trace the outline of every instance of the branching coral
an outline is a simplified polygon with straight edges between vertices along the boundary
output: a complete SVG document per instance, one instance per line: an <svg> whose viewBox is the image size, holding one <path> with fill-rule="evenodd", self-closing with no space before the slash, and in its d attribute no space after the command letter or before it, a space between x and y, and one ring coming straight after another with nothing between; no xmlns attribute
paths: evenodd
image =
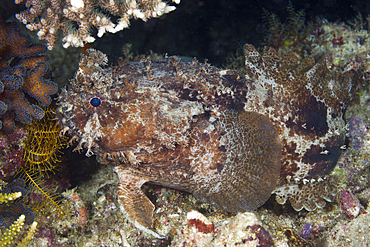
<svg viewBox="0 0 370 247"><path fill-rule="evenodd" d="M14 203L10 202L21 196L24 196L27 192L24 188L25 185L23 179L15 179L14 181L8 184L4 188L0 188L0 246L14 246L13 244L17 243L17 246L27 246L30 241L33 237L38 223L34 221L34 215L31 209L25 207L19 202ZM30 226L25 234L20 233L26 229L23 227L25 223Z"/></svg>
<svg viewBox="0 0 370 247"><path fill-rule="evenodd" d="M30 208L26 207L20 202L11 202L12 200L7 200L0 204L0 226L4 226L8 227L18 218L22 215L25 215L25 223L30 224L34 221L35 216L33 212ZM27 191L25 188L25 183L23 179L15 179L10 183L5 186L0 192L3 196L7 196L10 199L15 199L19 197L18 195L20 194L20 197L27 195Z"/></svg>
<svg viewBox="0 0 370 247"><path fill-rule="evenodd" d="M31 44L29 36L22 34L17 27L15 23L7 23L0 18L0 127L8 133L14 133L14 120L23 123L28 123L35 119L41 119L44 115L44 111L36 105L30 103L27 97L29 96L36 100L42 106L46 106L50 104L51 100L50 95L57 93L57 85L49 80L50 74L45 63L49 58L45 55L40 55L46 52L46 47L40 44Z"/></svg>
<svg viewBox="0 0 370 247"><path fill-rule="evenodd" d="M12 244L16 242L16 240L19 236L24 224L25 219L25 215L21 215L17 220L13 222L13 223L10 227L5 230L3 234L1 234L1 229L0 232L0 245L3 246L13 246ZM33 222L29 228L25 236L17 244L17 246L28 246L28 245L32 239L36 230L37 224L37 222Z"/></svg>
<svg viewBox="0 0 370 247"><path fill-rule="evenodd" d="M11 193L0 193L0 203L4 203L5 201L5 203L16 199L22 196L22 193L20 192L15 192Z"/></svg>
<svg viewBox="0 0 370 247"><path fill-rule="evenodd" d="M57 36L57 32L61 30L64 36L63 41L65 42L63 46L66 48L71 45L77 47L84 46L84 44L94 42L95 38L90 35L91 27L95 26L98 30L97 36L100 37L106 32L114 33L128 27L131 18L146 20L153 17L158 17L174 10L175 6L170 6L160 0L60 0L16 0L16 4L23 3L29 8L27 10L16 15L17 19L24 23L29 30L38 30L37 34L40 40L47 40L48 49L53 49ZM114 24L106 14L107 12L120 17L117 24ZM172 0L178 4L181 0Z"/></svg>

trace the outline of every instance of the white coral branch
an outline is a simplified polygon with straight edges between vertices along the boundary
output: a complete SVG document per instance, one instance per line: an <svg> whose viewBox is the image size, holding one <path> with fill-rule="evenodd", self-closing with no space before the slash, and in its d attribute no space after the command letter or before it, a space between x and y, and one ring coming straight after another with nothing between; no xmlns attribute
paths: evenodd
<svg viewBox="0 0 370 247"><path fill-rule="evenodd" d="M16 15L16 18L24 24L31 31L37 30L39 39L46 40L48 49L53 49L58 31L62 31L64 36L63 41L66 43L62 46L66 48L70 46L81 47L88 43L94 42L95 38L91 36L89 31L93 25L98 29L97 37L101 37L107 32L114 33L122 30L128 27L131 19L141 19L145 21L151 18L155 18L175 10L176 6L171 6L161 0L128 0L124 1L120 0L15 0L16 4L24 3L28 9L25 11ZM100 10L104 10L115 16L119 16L118 24L113 23L107 15L99 12ZM172 0L173 3L179 4L181 0Z"/></svg>

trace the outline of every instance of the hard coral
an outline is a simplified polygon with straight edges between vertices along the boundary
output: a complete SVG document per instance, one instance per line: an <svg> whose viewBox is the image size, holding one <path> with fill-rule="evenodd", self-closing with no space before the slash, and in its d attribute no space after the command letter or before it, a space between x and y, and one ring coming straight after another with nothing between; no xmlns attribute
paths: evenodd
<svg viewBox="0 0 370 247"><path fill-rule="evenodd" d="M6 203L0 203L0 226L4 226L8 227L22 215L26 216L25 217L25 223L29 225L34 221L35 216L33 212L30 208L25 207L22 203L18 202L8 202ZM18 192L21 192L21 196L25 196L27 194L27 190L25 188L25 183L23 179L14 179L11 183L7 184L4 188L0 189L0 194L10 194Z"/></svg>
<svg viewBox="0 0 370 247"><path fill-rule="evenodd" d="M33 98L42 106L46 106L50 104L51 100L50 95L55 94L58 88L56 84L49 80L50 74L45 63L49 58L45 55L40 55L47 51L46 47L40 44L31 44L29 36L22 34L17 27L15 23L7 23L0 18L0 126L6 133L13 133L15 125L14 120L23 123L28 123L35 119L41 119L44 115L44 111L38 106L30 103L27 98L29 96Z"/></svg>
<svg viewBox="0 0 370 247"><path fill-rule="evenodd" d="M96 40L91 34L92 27L96 27L98 30L97 36L100 37L106 32L114 33L123 29L128 28L131 18L140 19L144 21L151 18L155 18L177 9L160 0L115 1L110 0L15 0L16 4L24 3L28 9L21 13L16 14L16 18L24 24L29 30L33 31L38 30L37 34L40 40L46 40L48 49L52 50L56 42L58 30L62 31L64 36L63 40L64 44L63 47L67 48L71 45L77 47L82 47L87 43L91 43ZM110 19L111 16L121 17L115 25ZM179 5L180 0L172 0Z"/></svg>

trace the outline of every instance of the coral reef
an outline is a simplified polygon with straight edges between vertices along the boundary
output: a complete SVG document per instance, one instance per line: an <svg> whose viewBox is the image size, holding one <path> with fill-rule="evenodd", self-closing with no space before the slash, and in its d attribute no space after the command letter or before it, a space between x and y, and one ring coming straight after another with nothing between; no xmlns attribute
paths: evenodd
<svg viewBox="0 0 370 247"><path fill-rule="evenodd" d="M341 193L341 207L347 218L351 219L356 217L360 214L360 210L364 208L363 207L360 203L360 202L350 191L346 190L342 190Z"/></svg>
<svg viewBox="0 0 370 247"><path fill-rule="evenodd" d="M305 17L306 14L304 10L296 11L291 3L289 3L286 10L286 22L282 22L277 15L264 9L263 20L264 18L268 30L265 36L264 45L274 48L279 56L283 56L286 52L294 52L300 61L307 56L311 56L317 61L325 59L328 68L332 70L357 72L364 73L364 79L369 81L369 57L367 53L369 49L369 38L368 29L370 21L370 17L364 18L359 14L352 20L345 22L330 22L324 18L315 18L308 22ZM244 74L245 72L243 61L244 56L239 48L236 53L228 56L227 59L226 67L239 70Z"/></svg>
<svg viewBox="0 0 370 247"><path fill-rule="evenodd" d="M4 148L2 151L4 154L1 166L5 176L10 180L10 175L14 175L23 179L16 179L12 182L6 185L0 193L11 196L15 193L22 195L22 199L16 202L10 202L6 200L0 206L0 226L9 227L23 214L22 224L31 224L36 217L42 232L35 233L30 230L26 233L28 227L22 229L22 234L18 237L14 237L13 243L17 243L17 246L25 246L22 241L27 242L35 234L37 237L46 235L45 230L45 219L42 217L47 217L51 220L60 217L64 214L61 204L63 198L58 191L59 187L52 180L52 175L56 173L60 167L60 162L61 148L65 146L66 142L65 138L59 135L61 129L56 120L52 106L44 109L45 115L41 120L34 120L30 123L24 125L20 128L16 127L14 134L9 135L1 132ZM26 181L28 186L26 192L24 179ZM4 163L7 160L13 163ZM19 166L15 166L16 162L18 162ZM13 153L18 154L15 158Z"/></svg>
<svg viewBox="0 0 370 247"><path fill-rule="evenodd" d="M34 235L38 223L34 220L35 216L32 210L26 207L20 202L12 202L16 199L25 196L27 192L24 187L25 187L24 180L20 179L16 179L9 183L4 186L4 182L0 181L1 185L0 198L1 196L0 207L0 245L5 247L10 246L28 246ZM31 225L28 227L23 227L24 224Z"/></svg>
<svg viewBox="0 0 370 247"><path fill-rule="evenodd" d="M46 177L48 172L53 172L57 169L60 162L60 158L62 153L61 149L67 145L67 138L60 135L61 127L55 119L55 103L54 106L49 107L44 110L45 116L41 120L36 120L25 126L27 133L27 138L24 142L23 150L24 152L23 159L26 164L22 167L31 174L36 173L45 175Z"/></svg>
<svg viewBox="0 0 370 247"><path fill-rule="evenodd" d="M17 246L21 246L25 247L29 244L33 237L37 227L37 222L33 222L29 229L28 230L25 236L19 240L16 240L21 236L19 236L24 224L25 217L26 216L22 215L15 221L14 221L12 225L3 232L0 229L0 245L5 247L9 246L13 246L13 244L17 243Z"/></svg>
<svg viewBox="0 0 370 247"><path fill-rule="evenodd" d="M23 149L23 160L24 164L18 171L18 176L23 178L32 186L36 188L42 194L42 198L38 201L48 201L55 209L56 213L60 214L64 214L59 205L61 201L60 199L60 195L53 190L57 189L52 186L45 186L47 183L46 179L57 172L61 165L61 149L66 146L67 141L66 137L60 135L61 128L55 117L55 104L53 104L44 109L45 115L42 119L33 121L25 126L27 133L27 137L24 142ZM40 211L47 203L40 203L32 206Z"/></svg>
<svg viewBox="0 0 370 247"><path fill-rule="evenodd" d="M276 50L279 55L282 55L289 51L291 51L295 53L300 60L306 55L305 52L307 48L307 43L306 39L309 34L313 32L314 26L312 23L306 24L306 14L304 10L296 11L290 1L286 9L287 19L287 23L281 22L280 18L275 14L268 11L264 8L263 18L267 26L268 31L265 37L264 46L272 47Z"/></svg>
<svg viewBox="0 0 370 247"><path fill-rule="evenodd" d="M38 30L37 34L39 39L47 41L48 49L53 49L57 36L58 31L62 31L64 36L63 41L65 42L63 46L66 48L70 46L80 47L87 43L94 42L95 38L90 35L90 30L94 25L98 30L97 36L100 37L106 32L114 33L128 27L131 18L146 20L154 17L154 18L175 10L175 6L170 6L166 3L160 0L153 0L145 1L141 0L125 1L117 1L101 0L97 1L87 0L49 0L45 1L37 0L16 0L16 4L24 3L29 9L16 15L16 18L26 25L29 30ZM114 16L118 16L120 18L115 25L106 14L107 12ZM172 0L179 5L180 0Z"/></svg>
<svg viewBox="0 0 370 247"><path fill-rule="evenodd" d="M342 223L339 223L332 229L326 234L328 239L327 240L327 245L325 246L332 247L359 246L369 246L370 244L369 225L370 218L370 214L369 213L365 214L362 214L353 220ZM370 212L370 203L366 210L366 212Z"/></svg>
<svg viewBox="0 0 370 247"><path fill-rule="evenodd" d="M27 137L26 130L21 127L15 127L14 134L7 134L3 131L0 131L0 179L3 179L4 177L13 176L17 169L18 169L24 164L23 157L23 150L24 142Z"/></svg>
<svg viewBox="0 0 370 247"><path fill-rule="evenodd" d="M0 194L0 203L4 203L5 201L5 203L16 199L22 196L22 193L21 192L17 192L5 194L2 191Z"/></svg>
<svg viewBox="0 0 370 247"><path fill-rule="evenodd" d="M264 228L262 223L254 213L247 212L243 213L238 213L235 217L219 222L217 226L202 214L196 211L189 211L187 216L179 233L170 246L249 246L261 246L270 247L274 246L273 241L268 231Z"/></svg>
<svg viewBox="0 0 370 247"><path fill-rule="evenodd" d="M358 70L367 71L370 65L370 61L367 54L370 47L369 36L368 32L365 28L367 27L366 22L363 22L361 15L348 24L344 23L329 23L326 19L322 19L317 24L317 28L320 35L313 33L307 36L307 40L310 45L309 53L317 59L326 56L328 61L329 61L328 66L333 67L339 67L347 71L360 71Z"/></svg>
<svg viewBox="0 0 370 247"><path fill-rule="evenodd" d="M363 191L370 186L370 176L369 172L370 164L369 162L370 158L369 152L370 138L370 133L366 130L370 127L366 125L360 124L350 124L349 132L353 134L349 138L349 144L345 153L339 160L337 165L332 174L335 180L339 182L340 190L349 192L344 193L344 198L348 198L343 202L348 201L350 202L349 207L351 204L359 206L358 202L354 204L355 200L352 194L357 194ZM357 114L357 107L348 109L347 115ZM362 112L366 112L367 110L364 106ZM361 133L361 135L355 134L357 133ZM351 117L352 120L355 117Z"/></svg>
<svg viewBox="0 0 370 247"><path fill-rule="evenodd" d="M66 232L71 231L74 229L80 229L80 225L76 224L79 220L79 214L78 216L79 209L69 199L68 195L66 194L55 193L58 187L53 184L51 189L48 192L48 196L52 197L52 192L58 197L53 197L53 201L46 197L44 193L46 190L41 184L46 182L42 180L41 181L37 181L40 187L42 187L43 191L34 186L29 186L29 192L25 201L29 207L33 207L35 214L35 219L38 223L37 231L35 233L35 238L29 246L54 246L58 244L61 246L65 246L65 238ZM59 233L61 234L56 239L56 236ZM59 242L56 242L58 238ZM55 204L57 201L58 205Z"/></svg>
<svg viewBox="0 0 370 247"><path fill-rule="evenodd" d="M74 175L79 181L78 187L63 194L66 199L59 206L67 215L61 215L58 208L49 201L38 188L33 187L26 198L22 198L22 203L26 200L33 206L43 205L35 213L36 221L40 222L36 236L30 246L158 246L242 246L361 246L370 244L368 231L370 194L370 156L369 152L370 138L369 128L370 124L370 100L368 83L370 77L368 59L368 29L362 23L332 23L320 18L314 24L306 23L303 11L295 11L290 4L288 8L287 25L269 19L272 28L275 23L276 29L270 29L272 36L266 41L273 45L276 40L278 57L266 52L260 56L253 52L248 56L252 60L256 58L251 64L253 68L257 68L257 79L253 78L251 84L246 83L248 89L245 95L230 96L237 98L243 98L250 92L244 105L252 102L250 95L255 95L257 112L264 111L266 106L273 108L269 113L276 113L270 121L276 126L276 116L285 114L276 111L279 105L274 101L276 92L283 94L283 101L292 102L304 101L304 95L300 93L306 89L298 87L307 79L298 76L299 80L287 83L285 78L291 79L297 75L289 68L294 66L296 71L308 64L303 58L308 54L312 54L317 62L329 55L324 64L328 68L337 72L365 71L363 84L367 87L358 93L354 106L346 110L346 125L341 121L327 121L329 127L337 126L340 133L338 143L343 144L332 148L342 154L333 172L329 173L339 154L334 158L332 150L324 149L305 159L295 167L286 167L284 160L299 159L295 144L289 146L292 150L283 161L282 175L278 181L281 191L276 190L277 196L273 195L266 204L252 213L235 214L229 213L197 199L191 194L151 184L144 184L141 189L155 207L153 214L153 229L161 236L166 238L157 239L135 228L134 224L126 219L121 210L122 205L117 195L118 178L109 166L102 165L92 178L85 180L78 176L91 168L85 164L93 162L94 157L83 160L73 160L78 154L72 155L68 153L65 157L74 169L67 172ZM146 23L139 21L134 24L144 25L149 29L138 28L136 32L142 35L139 40L127 41L133 43L133 53L137 52L139 46L155 50L160 45L166 44L165 52L200 57L205 56L215 63L210 50L218 52L218 57L222 57L222 49L233 47L232 32L237 34L239 42L245 43L245 38L256 45L256 36L262 34L260 20L248 22L244 30L234 23L242 23L243 18L235 13L235 9L242 9L245 5L231 1L218 1L222 7L216 9L208 0L195 3L191 1L183 2L177 11L186 6L188 16L183 20L195 27L191 29L193 33L200 32L206 41L192 36L192 42L177 42L159 28L160 20L154 19ZM189 76L189 72L176 62L171 64L178 75L172 84L179 87L155 87L158 73L155 69L157 62L142 56L137 61L144 69L137 69L142 73L135 78L146 78L148 87L153 86L153 91L156 97L165 91L170 102L176 103L176 93L184 81L188 83L182 97L190 101L200 102L204 95L198 95L202 90L193 87L197 80ZM50 178L30 176L42 188L51 188L50 195L59 195L61 188L55 186L53 171L59 176L63 171L57 171L58 164L44 157L52 153L43 148L47 146L54 150L43 138L47 137L46 130L38 120L32 119L31 124L34 128L30 129L30 140L34 140L28 150L28 160L34 161L33 169L52 170ZM16 124L13 135L6 135L0 130L0 165L2 177L9 177L23 164L21 150L24 145L28 145L24 140L26 126ZM115 106L131 100L131 95L123 95L112 104L112 94L105 92L95 94L95 86L105 85L91 77L91 85L79 88L87 93L81 107L85 113L92 111L99 114L101 109L110 105L109 110L114 112ZM59 29L53 51L58 47L61 54L66 56L48 54L51 59L60 63L48 68L65 84L72 76L62 71L63 66L69 69L74 66L70 62L79 54L77 50L64 49L61 44L63 36L68 36ZM89 148L87 144L92 142L91 151L97 154L98 161L112 164L117 161L123 166L132 161L132 157L125 147L119 150L126 155L122 157L113 150L104 157L104 153L99 153L95 149L104 149L107 142L100 141L101 136L93 143L91 134L83 140L79 139L76 141L86 141L80 148ZM299 119L286 114L288 124L293 130L286 131L282 128L277 128L280 137L286 134L286 139L282 138L284 148L291 137L299 137L300 124ZM112 52L117 50L113 43L120 47L121 38L132 37L122 34L104 35L106 39L98 40L106 45L93 44L99 50L108 46L112 49L103 51L109 55L118 56ZM316 119L318 125L301 125L306 133L319 129L324 125L330 114L334 119L336 114L326 111L327 119L315 117L326 115L315 114L305 119ZM261 9L257 7L265 4L264 8L272 9L278 13L279 9L285 9L284 1L270 1L270 3L254 2L252 10L257 16ZM14 226L9 229L14 239L25 235L16 231L26 218L13 216L7 223ZM186 142L180 142L178 136L161 136L167 143L163 149L176 149ZM240 54L232 61L236 67L242 66L242 76L251 72L249 65L246 72L243 49L239 49ZM86 63L81 69L83 75L108 70L106 65L90 70L93 65ZM330 92L332 86L336 89L337 84L323 84L310 87L311 92ZM214 92L206 95L217 104L222 105L232 101L215 102L227 94L222 90ZM128 82L127 86L138 94L142 93L137 87L137 82L124 74L121 80ZM217 37L222 37L216 41L197 29L197 22L201 23ZM82 126L84 122L82 113L74 127L82 132L92 129L91 125ZM324 69L321 64L315 64L309 71L308 76L316 77L315 68L322 69L324 74L334 75ZM64 108L59 114L66 116L64 126L70 126L71 114L70 108ZM236 81L233 74L226 70L220 70L219 74L231 82ZM139 145L132 153L137 156L152 152L153 149L140 149ZM213 107L203 110L218 122L219 118ZM307 11L309 20L313 7L300 1L299 6ZM314 158L322 158L331 164L313 166ZM132 63L121 61L115 72L121 73L122 68L130 67ZM196 72L201 75L212 71L213 66L204 66ZM209 18L202 9L210 9L221 18ZM115 15L98 6L94 9L107 17ZM285 55L287 51L293 51L301 62L296 64L290 55ZM214 81L201 77L203 81L199 82L211 87L215 85ZM172 21L177 28L172 33L180 33L176 38L185 40L178 30L181 23ZM299 172L304 170L308 173L316 173L313 177L309 175L299 178ZM172 50L172 49L187 46L191 47L189 52ZM224 89L239 93L238 84ZM322 94L315 94L315 99L334 102L329 98L321 99ZM304 109L300 114L316 108L305 108L303 102L298 109ZM344 106L339 113L341 119L349 100L345 100ZM72 22L75 34L80 27L80 23ZM21 192L6 194L6 198L11 199ZM233 16L223 18L222 12L226 13L233 11ZM51 2L63 2L58 0L40 1L50 6ZM315 6L315 9L324 9L329 7L324 4ZM33 24L45 18L36 18L27 24ZM257 83L262 76L261 81L268 80L273 84ZM174 111L174 115L183 116L187 113ZM45 132L42 138L37 137L37 131ZM216 31L215 25L223 28L225 32ZM131 118L142 117L142 115L131 113ZM42 37L48 41L46 37L52 37L52 33L47 33ZM347 132L346 141L343 143L344 128ZM94 37L95 27L87 34ZM264 69L274 63L274 70ZM197 121L189 121L192 129ZM156 36L156 43L147 41ZM34 11L30 5L25 13ZM336 3L329 6L335 12ZM301 147L305 144L307 139L302 138ZM170 132L179 129L173 128L162 132ZM45 165L37 160L48 160ZM220 164L215 164L215 170L220 169ZM22 231L27 230L29 226L23 225ZM271 77L277 71L286 71ZM15 239L10 245L19 245ZM96 117L101 125L107 124ZM292 209L291 205L296 209L304 209L298 212ZM286 204L278 205L275 199ZM86 1L71 1L67 2L81 3ZM39 2L26 0L22 3ZM213 133L209 127L206 134ZM46 144L40 149L36 148L41 144ZM242 32L249 28L248 35ZM282 106L284 111L291 106ZM56 131L49 135L55 138ZM171 63L166 59L160 63ZM291 169L293 173L284 177ZM208 126L217 125L212 121ZM156 133L151 136L157 137L161 135ZM316 207L316 211L308 211L304 208L311 210ZM114 16L111 22L117 23ZM139 166L143 163L137 163L132 166ZM196 53L197 49L205 53ZM281 80L284 87L279 87ZM138 133L145 133L146 128ZM164 170L172 175L171 170ZM336 83L336 79L328 80ZM200 115L192 115L195 119ZM296 93L296 101L294 96L289 96ZM158 105L164 103L158 100ZM164 117L158 115L159 120ZM175 156L164 157L170 159ZM226 18L232 21L227 23ZM7 232L0 227L3 233ZM103 133L97 131L96 135ZM133 32L134 25L130 28ZM368 7L368 3L362 3ZM73 86L78 87L77 82ZM153 152L154 157L158 153ZM190 111L189 115L195 113ZM253 41L247 38L252 37Z"/></svg>
<svg viewBox="0 0 370 247"><path fill-rule="evenodd" d="M356 116L352 116L348 123L349 133L349 134L351 137L351 145L354 150L357 150L362 149L365 143L365 137L368 131L366 127L365 122L360 118Z"/></svg>
<svg viewBox="0 0 370 247"><path fill-rule="evenodd" d="M35 216L32 210L26 207L20 202L15 202L9 203L7 202L0 205L0 225L8 227L18 218L22 215L26 215L25 216L24 222L29 225L34 221ZM21 193L21 197L27 196L27 190L24 188L25 184L24 180L20 179L15 179L10 183L3 187L0 194L6 194L10 195L16 193Z"/></svg>
<svg viewBox="0 0 370 247"><path fill-rule="evenodd" d="M59 218L55 218L44 226L39 225L37 237L33 246L46 246L45 242L65 244L80 246L142 246L173 247L183 246L178 243L189 242L189 237L204 236L203 240L207 240L206 236L212 236L209 246L249 246L258 243L269 243L273 242L274 246L324 246L329 245L334 246L331 236L328 240L328 235L345 236L333 241L345 243L349 239L359 240L368 238L368 233L364 228L367 223L366 210L354 219L348 219L342 210L338 198L327 207L311 212L302 211L298 213L290 210L287 206L271 208L269 206L260 208L253 213L244 213L237 216L215 208L210 205L194 199L193 195L154 185L144 185L145 194L151 198L156 207L154 218L155 229L162 235L166 235L166 239L156 239L136 229L134 225L126 220L120 210L116 194L118 181L117 177L109 166L102 165L92 178L83 183L75 190L64 193L67 198L62 205L63 210L71 213ZM188 222L194 217L187 217L191 211L201 218L214 225L212 232L205 234L196 230L196 225L200 229L212 229L207 227L203 228L199 221L192 226L195 221ZM355 224L354 220L361 225L362 232L356 232L347 227ZM86 206L86 223L81 227L80 222L85 220L84 213L80 214ZM252 222L258 222L258 227L246 229ZM369 192L364 200L364 204L368 203L370 199ZM233 242L233 238L227 236L234 236L237 241ZM193 238L195 242L202 239ZM334 227L341 232L333 231ZM89 161L93 158L85 158Z"/></svg>
<svg viewBox="0 0 370 247"><path fill-rule="evenodd" d="M59 244L63 246L68 246L72 245L79 246L123 246L129 246L129 243L123 241L125 233L133 238L138 232L127 233L123 230L128 228L129 223L124 221L114 194L118 180L111 168L102 166L98 173L91 178L87 184L82 184L77 189L67 190L61 194L65 199L60 206L66 214L56 218L54 211L47 211L46 215L40 215L38 231L36 234L36 239L33 246L53 246ZM135 247L140 245L131 245Z"/></svg>
<svg viewBox="0 0 370 247"><path fill-rule="evenodd" d="M44 116L44 112L39 106L29 103L33 101L27 100L28 96L34 99L42 106L46 106L50 104L51 100L50 95L57 93L57 85L49 80L50 74L45 63L49 58L42 54L46 51L46 47L39 44L31 44L30 39L27 35L21 34L15 23L7 23L0 18L0 52L1 56L0 63L0 123L3 130L10 134L14 132L15 121L22 123L28 123L35 119L40 119Z"/></svg>

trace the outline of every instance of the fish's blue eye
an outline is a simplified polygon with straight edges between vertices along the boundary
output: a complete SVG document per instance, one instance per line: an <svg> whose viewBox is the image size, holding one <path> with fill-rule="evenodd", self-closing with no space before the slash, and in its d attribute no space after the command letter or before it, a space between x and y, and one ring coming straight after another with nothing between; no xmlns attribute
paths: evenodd
<svg viewBox="0 0 370 247"><path fill-rule="evenodd" d="M95 98L90 99L90 102L91 106L95 107L99 107L101 104L101 99L97 97L93 97Z"/></svg>
<svg viewBox="0 0 370 247"><path fill-rule="evenodd" d="M103 103L105 100L106 99L102 96L100 95L96 95L92 97L87 99L85 102L86 106L87 107L91 108L95 110L100 107L101 107Z"/></svg>

